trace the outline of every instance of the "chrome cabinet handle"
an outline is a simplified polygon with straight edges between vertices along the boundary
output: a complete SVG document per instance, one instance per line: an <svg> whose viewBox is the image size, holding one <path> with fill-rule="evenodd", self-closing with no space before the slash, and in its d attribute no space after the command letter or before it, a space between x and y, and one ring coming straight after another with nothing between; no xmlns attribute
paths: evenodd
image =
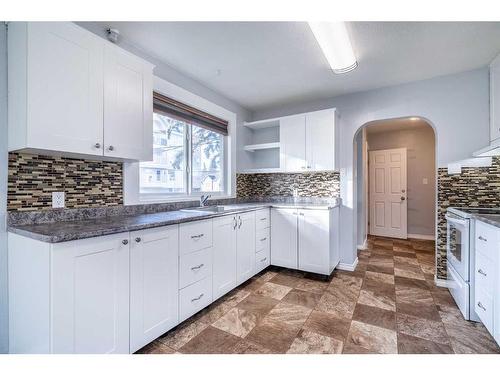
<svg viewBox="0 0 500 375"><path fill-rule="evenodd" d="M234 231L237 227L237 221L236 217L233 217L234 225L233 224L233 229Z"/></svg>
<svg viewBox="0 0 500 375"><path fill-rule="evenodd" d="M480 308L484 311L486 311L486 309L482 304L480 301L477 303L478 308L479 307Z"/></svg>
<svg viewBox="0 0 500 375"><path fill-rule="evenodd" d="M261 238L260 241L264 241L267 240L267 237L263 237L265 238Z"/></svg>
<svg viewBox="0 0 500 375"><path fill-rule="evenodd" d="M204 295L203 293L198 296L198 297L191 299L191 302L194 302L200 300Z"/></svg>
<svg viewBox="0 0 500 375"><path fill-rule="evenodd" d="M110 145L108 148L108 151L114 151L114 146Z"/></svg>
<svg viewBox="0 0 500 375"><path fill-rule="evenodd" d="M100 149L101 148L101 144L97 142L97 144L96 142L94 146L96 149Z"/></svg>
<svg viewBox="0 0 500 375"><path fill-rule="evenodd" d="M488 276L487 275L482 269L478 269L478 271L477 272L482 275L484 276Z"/></svg>
<svg viewBox="0 0 500 375"><path fill-rule="evenodd" d="M121 243L124 245L126 245L130 242L126 239L125 239L121 241L123 242Z"/></svg>
<svg viewBox="0 0 500 375"><path fill-rule="evenodd" d="M136 237L135 240L135 242L139 243L140 241L141 243L141 238L140 237Z"/></svg>
<svg viewBox="0 0 500 375"><path fill-rule="evenodd" d="M191 236L191 238L196 240L199 239L205 235L202 233L200 234Z"/></svg>
<svg viewBox="0 0 500 375"><path fill-rule="evenodd" d="M267 259L267 257L266 257L262 259L261 258L261 262L265 262Z"/></svg>
<svg viewBox="0 0 500 375"><path fill-rule="evenodd" d="M191 267L191 271L192 269L193 271L201 269L204 265L203 263L201 264L200 264L197 266Z"/></svg>
<svg viewBox="0 0 500 375"><path fill-rule="evenodd" d="M267 220L267 218L262 218L259 220L263 221Z"/></svg>
<svg viewBox="0 0 500 375"><path fill-rule="evenodd" d="M481 236L479 236L478 239L482 241L487 242L487 239Z"/></svg>
<svg viewBox="0 0 500 375"><path fill-rule="evenodd" d="M242 225L242 220L240 216L238 218L239 220L238 229L240 229Z"/></svg>
<svg viewBox="0 0 500 375"><path fill-rule="evenodd" d="M300 212L299 214L300 216L304 216L304 213Z"/></svg>

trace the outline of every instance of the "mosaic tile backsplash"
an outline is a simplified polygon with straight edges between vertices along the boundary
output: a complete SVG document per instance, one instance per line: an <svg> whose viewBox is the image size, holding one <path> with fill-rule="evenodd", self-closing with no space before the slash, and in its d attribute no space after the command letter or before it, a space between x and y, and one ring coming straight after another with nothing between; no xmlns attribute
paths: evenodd
<svg viewBox="0 0 500 375"><path fill-rule="evenodd" d="M339 172L317 172L315 173L273 173L237 174L237 197L244 197L279 196L292 196L294 187L298 190L298 195L302 197L321 197L336 198L340 196L340 176Z"/></svg>
<svg viewBox="0 0 500 375"><path fill-rule="evenodd" d="M123 204L123 179L122 162L94 161L62 157L35 155L19 153L9 153L8 187L7 204L8 211L26 211L51 209L52 201L52 192L65 191L65 203L67 208L99 207L104 206L114 206Z"/></svg>
<svg viewBox="0 0 500 375"><path fill-rule="evenodd" d="M491 208L500 206L500 158L495 157L491 167L471 168L463 168L461 174L453 175L449 175L446 168L438 168L438 210L437 233L437 277L441 279L446 279L446 222L445 215L448 207L476 207Z"/></svg>

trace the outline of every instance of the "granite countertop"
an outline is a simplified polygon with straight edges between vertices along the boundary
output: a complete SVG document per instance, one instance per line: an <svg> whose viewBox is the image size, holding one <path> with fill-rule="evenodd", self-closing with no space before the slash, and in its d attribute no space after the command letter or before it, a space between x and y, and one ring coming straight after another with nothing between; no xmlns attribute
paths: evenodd
<svg viewBox="0 0 500 375"><path fill-rule="evenodd" d="M122 216L118 215L79 220L61 221L29 224L9 225L7 231L37 240L50 243L55 243L113 234L188 222L251 211L267 207L286 208L323 209L332 209L339 204L315 203L273 202L259 202L257 203L227 204L223 212L205 212L190 210L175 210L163 212L143 213Z"/></svg>
<svg viewBox="0 0 500 375"><path fill-rule="evenodd" d="M474 214L472 217L475 219L500 228L500 214Z"/></svg>

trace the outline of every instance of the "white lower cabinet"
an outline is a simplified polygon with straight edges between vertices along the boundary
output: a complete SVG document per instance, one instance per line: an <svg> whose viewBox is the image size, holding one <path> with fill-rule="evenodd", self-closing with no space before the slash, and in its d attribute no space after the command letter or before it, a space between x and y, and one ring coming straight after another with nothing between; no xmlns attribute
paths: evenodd
<svg viewBox="0 0 500 375"><path fill-rule="evenodd" d="M237 273L236 269L237 257L236 251L237 241L237 221L236 216L224 216L213 220L213 299L215 300L224 295L237 286Z"/></svg>
<svg viewBox="0 0 500 375"><path fill-rule="evenodd" d="M130 233L130 352L135 352L179 323L178 300L179 251L178 244L178 225L143 230Z"/></svg>
<svg viewBox="0 0 500 375"><path fill-rule="evenodd" d="M273 208L271 219L271 264L274 265L326 275L330 275L339 262L339 235L333 230L338 227L338 208L328 210Z"/></svg>
<svg viewBox="0 0 500 375"><path fill-rule="evenodd" d="M247 212L249 213L237 214L237 244L236 248L237 260L237 280L238 284L242 283L250 278L254 275L255 265L255 212Z"/></svg>

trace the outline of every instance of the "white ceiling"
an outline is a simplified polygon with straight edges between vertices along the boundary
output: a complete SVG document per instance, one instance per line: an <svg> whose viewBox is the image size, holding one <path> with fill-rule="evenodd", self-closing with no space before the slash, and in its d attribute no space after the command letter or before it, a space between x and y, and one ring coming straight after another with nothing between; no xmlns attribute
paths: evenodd
<svg viewBox="0 0 500 375"><path fill-rule="evenodd" d="M366 124L366 131L367 135L389 132L404 130L415 130L425 128L432 128L426 121L419 118L415 118L412 120L409 118L403 118L399 119L395 119L376 121Z"/></svg>
<svg viewBox="0 0 500 375"><path fill-rule="evenodd" d="M133 45L250 110L258 110L293 102L303 102L460 72L486 66L500 50L500 23L472 22L391 22L350 22L348 28L359 66L356 70L344 75L336 75L332 73L307 24L303 22L98 22L97 26L118 28L125 42Z"/></svg>

